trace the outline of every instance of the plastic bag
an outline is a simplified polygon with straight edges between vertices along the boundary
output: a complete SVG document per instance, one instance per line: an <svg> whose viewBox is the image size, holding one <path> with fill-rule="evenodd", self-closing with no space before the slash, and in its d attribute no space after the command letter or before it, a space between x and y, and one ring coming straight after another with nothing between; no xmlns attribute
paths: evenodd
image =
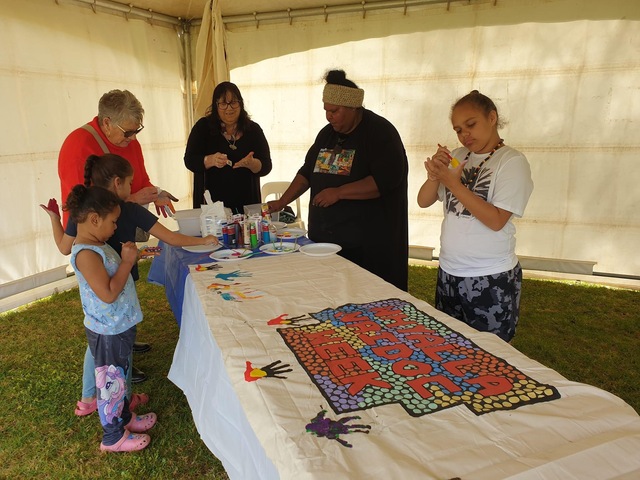
<svg viewBox="0 0 640 480"><path fill-rule="evenodd" d="M219 201L214 203L209 192L205 191L204 197L206 203L201 206L200 224L201 234L202 236L213 235L220 238L222 235L222 227L223 223L227 222L231 214L230 210L225 208L223 202Z"/></svg>

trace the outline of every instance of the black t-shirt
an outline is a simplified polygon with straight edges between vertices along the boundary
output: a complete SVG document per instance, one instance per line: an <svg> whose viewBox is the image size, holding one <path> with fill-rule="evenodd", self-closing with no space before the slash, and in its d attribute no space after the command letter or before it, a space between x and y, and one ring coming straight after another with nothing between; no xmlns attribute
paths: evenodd
<svg viewBox="0 0 640 480"><path fill-rule="evenodd" d="M219 126L214 126L210 117L203 117L193 126L188 139L184 159L185 166L194 173L205 173L205 187L210 193L213 201L222 201L226 207L231 208L234 213L243 213L243 206L252 204L261 203L260 177L265 176L271 171L272 165L269 146L261 127L256 122L251 122L250 126L234 144L237 149L232 149L229 143L222 134ZM221 168L213 167L208 169L204 169L204 157L218 152L226 154L228 159L234 164L246 157L250 152L254 152L254 157L261 161L262 165L261 169L256 175L247 168L234 169L228 165Z"/></svg>
<svg viewBox="0 0 640 480"><path fill-rule="evenodd" d="M131 202L120 202L121 213L116 223L117 227L113 236L106 241L120 256L122 248L122 243L135 240L137 226L147 232L155 225L158 220L156 216L147 209L138 204ZM77 237L77 224L70 218L65 232L68 236ZM131 273L134 280L137 281L139 277L137 264L134 264Z"/></svg>
<svg viewBox="0 0 640 480"><path fill-rule="evenodd" d="M384 118L364 108L362 121L348 136L339 135L330 124L322 129L306 156L305 165L297 172L309 181L311 199L325 188L337 187L372 176L380 193L380 198L365 200L342 200L329 207L316 207L310 201L309 210L309 238L316 242L331 242L343 246L343 255L368 270L402 289L407 290L408 258L408 216L407 185L408 163L403 143L395 127Z"/></svg>

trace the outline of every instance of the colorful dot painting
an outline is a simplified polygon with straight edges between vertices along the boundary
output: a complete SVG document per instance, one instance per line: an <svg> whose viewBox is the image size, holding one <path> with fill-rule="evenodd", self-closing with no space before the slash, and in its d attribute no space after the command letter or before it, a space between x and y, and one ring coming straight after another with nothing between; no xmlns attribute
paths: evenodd
<svg viewBox="0 0 640 480"><path fill-rule="evenodd" d="M412 416L420 416L462 404L478 415L500 410L508 410L531 404L560 398L558 391L552 386L542 384L528 377L505 361L480 348L468 339L407 302L399 299L388 299L365 304L348 304L335 309L328 309L309 315L320 322L315 324L277 329L281 336L336 413L351 412L397 402Z"/></svg>

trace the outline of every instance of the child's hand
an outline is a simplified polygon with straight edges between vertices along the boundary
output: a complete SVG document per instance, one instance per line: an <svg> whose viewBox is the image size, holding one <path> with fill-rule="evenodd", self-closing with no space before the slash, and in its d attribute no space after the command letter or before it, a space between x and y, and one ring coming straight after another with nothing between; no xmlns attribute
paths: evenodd
<svg viewBox="0 0 640 480"><path fill-rule="evenodd" d="M60 219L61 217L59 207L57 202L55 198L51 198L46 206L44 204L40 204L40 207L51 216L55 218Z"/></svg>
<svg viewBox="0 0 640 480"><path fill-rule="evenodd" d="M128 262L133 264L137 261L138 251L136 244L130 241L122 244L121 257L124 262Z"/></svg>
<svg viewBox="0 0 640 480"><path fill-rule="evenodd" d="M219 242L217 238L213 235L208 235L204 237L203 238L203 244L206 245L217 245Z"/></svg>
<svg viewBox="0 0 640 480"><path fill-rule="evenodd" d="M157 200L155 203L156 211L158 216L163 215L166 219L169 215L169 217L173 217L176 211L171 201L166 198Z"/></svg>

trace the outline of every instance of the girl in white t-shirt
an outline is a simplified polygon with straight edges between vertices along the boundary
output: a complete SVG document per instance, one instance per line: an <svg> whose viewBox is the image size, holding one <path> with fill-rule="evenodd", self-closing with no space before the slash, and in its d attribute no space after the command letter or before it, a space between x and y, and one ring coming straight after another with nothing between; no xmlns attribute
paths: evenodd
<svg viewBox="0 0 640 480"><path fill-rule="evenodd" d="M511 220L513 216L522 217L533 188L529 163L523 154L505 144L498 132L500 121L497 108L490 98L474 90L457 101L452 108L451 117L453 128L463 146L452 151L440 145L436 153L425 162L427 179L418 193L418 205L424 209L439 200L443 202L444 218L442 223L438 278L436 293L436 308L470 325L478 330L492 332L508 342L513 338L518 320L522 273L515 251L515 227Z"/></svg>

